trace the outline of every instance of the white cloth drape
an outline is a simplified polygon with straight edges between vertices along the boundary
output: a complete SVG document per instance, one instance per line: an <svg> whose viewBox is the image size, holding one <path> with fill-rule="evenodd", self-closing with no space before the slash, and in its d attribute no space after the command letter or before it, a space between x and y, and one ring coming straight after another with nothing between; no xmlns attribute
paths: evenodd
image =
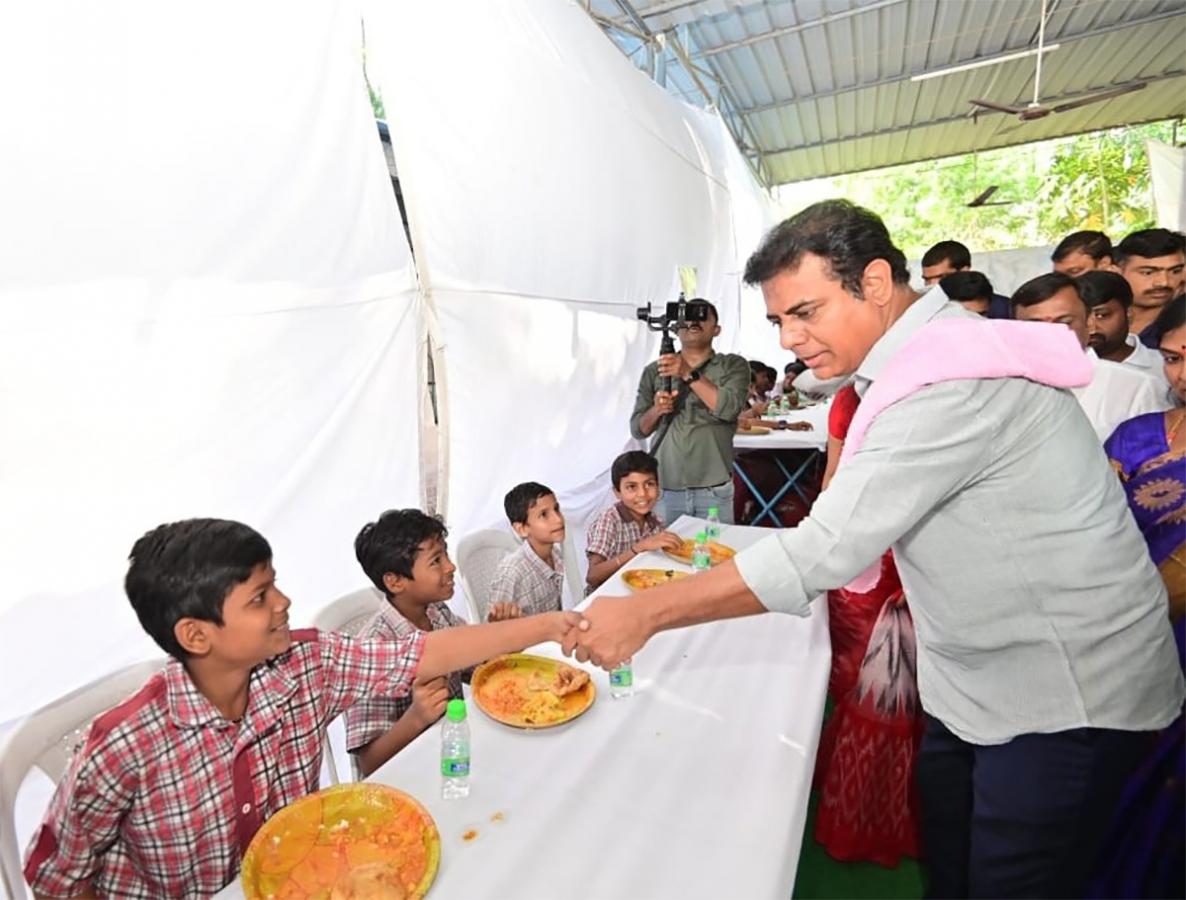
<svg viewBox="0 0 1186 900"><path fill-rule="evenodd" d="M1146 146L1149 158L1153 197L1159 226L1178 231L1186 231L1186 148L1166 144L1156 141L1147 141Z"/></svg>
<svg viewBox="0 0 1186 900"><path fill-rule="evenodd" d="M121 589L127 555L136 537L163 521L199 515L239 518L260 529L272 543L281 586L293 597L293 621L306 623L318 607L361 582L351 543L359 527L386 506L418 503L416 416L416 301L414 276L362 77L358 10L347 5L90 3L9 4L0 15L0 85L6 124L0 151L0 524L0 722L126 662L157 651L144 636Z"/></svg>
<svg viewBox="0 0 1186 900"><path fill-rule="evenodd" d="M365 9L369 72L384 99L408 211L418 270L440 328L444 350L448 443L448 521L457 534L502 520L502 495L517 482L534 479L562 492L598 478L625 444L638 375L655 353L656 341L635 319L636 306L673 300L678 290L677 265L697 266L700 294L718 303L722 318L722 350L737 343L739 329L738 258L733 217L758 191L729 168L742 164L720 121L673 99L631 66L578 5L541 0L491 0L485 3L371 4Z"/></svg>

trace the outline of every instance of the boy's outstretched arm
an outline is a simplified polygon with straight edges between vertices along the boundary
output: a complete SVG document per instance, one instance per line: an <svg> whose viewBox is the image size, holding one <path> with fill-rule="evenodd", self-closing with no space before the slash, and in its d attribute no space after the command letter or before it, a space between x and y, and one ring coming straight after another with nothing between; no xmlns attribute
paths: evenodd
<svg viewBox="0 0 1186 900"><path fill-rule="evenodd" d="M558 611L493 623L451 628L425 633L423 651L417 671L417 679L423 681L458 670L467 668L502 654L516 652L534 644L551 641L561 643L572 628L579 627L583 620L579 613L571 611Z"/></svg>

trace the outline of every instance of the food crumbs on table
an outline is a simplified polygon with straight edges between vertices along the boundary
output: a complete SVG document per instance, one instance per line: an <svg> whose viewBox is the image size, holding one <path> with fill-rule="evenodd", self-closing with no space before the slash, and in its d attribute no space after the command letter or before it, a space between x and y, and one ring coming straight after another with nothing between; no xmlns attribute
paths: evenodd
<svg viewBox="0 0 1186 900"><path fill-rule="evenodd" d="M500 811L492 814L490 821L493 822L501 822L505 821L505 813Z"/></svg>
<svg viewBox="0 0 1186 900"><path fill-rule="evenodd" d="M462 838L464 841L469 842L473 841L478 835L478 831L475 829L470 829L463 833Z"/></svg>

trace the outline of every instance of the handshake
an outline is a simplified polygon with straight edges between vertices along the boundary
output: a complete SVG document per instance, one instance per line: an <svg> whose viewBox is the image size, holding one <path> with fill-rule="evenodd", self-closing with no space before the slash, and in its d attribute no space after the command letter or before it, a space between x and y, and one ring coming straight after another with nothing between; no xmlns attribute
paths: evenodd
<svg viewBox="0 0 1186 900"><path fill-rule="evenodd" d="M574 657L581 662L589 661L608 671L630 658L643 646L653 633L643 614L644 608L635 598L606 596L597 598L581 612L567 611L548 614L555 617L555 626L550 638L558 643L566 657Z"/></svg>

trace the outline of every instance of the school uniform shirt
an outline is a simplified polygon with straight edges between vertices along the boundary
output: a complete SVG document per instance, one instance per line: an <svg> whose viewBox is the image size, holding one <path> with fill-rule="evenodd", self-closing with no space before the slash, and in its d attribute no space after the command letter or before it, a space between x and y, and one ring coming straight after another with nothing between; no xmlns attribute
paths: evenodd
<svg viewBox="0 0 1186 900"><path fill-rule="evenodd" d="M172 661L131 697L95 719L72 758L28 850L24 870L26 880L38 894L66 898L92 885L100 896L125 900L209 897L236 878L243 852L262 823L285 806L318 789L324 731L328 723L366 694L401 695L409 691L423 652L422 634L395 641L360 641L339 633L294 629L291 649L251 670L246 713L238 723L227 720L196 687L180 662Z"/></svg>
<svg viewBox="0 0 1186 900"><path fill-rule="evenodd" d="M544 562L525 539L516 550L500 561L491 584L488 604L514 603L527 615L558 611L562 608L562 595L564 583L564 564L561 544L551 544L551 565Z"/></svg>
<svg viewBox="0 0 1186 900"><path fill-rule="evenodd" d="M354 752L386 733L412 704L413 695L409 692L401 695L375 694L364 698L347 710L345 715L346 745L349 752ZM359 633L359 639L394 641L408 640L423 633L387 601ZM466 624L444 602L427 605L426 612L433 632ZM472 672L471 668L451 673L447 677L449 699L463 699L462 685Z"/></svg>
<svg viewBox="0 0 1186 900"><path fill-rule="evenodd" d="M618 556L623 553L639 540L662 531L665 525L662 520L653 510L641 522L634 519L623 503L619 502L599 513L587 527L586 550L587 554L596 554L608 560ZM592 591L592 587L586 585L586 594Z"/></svg>
<svg viewBox="0 0 1186 900"><path fill-rule="evenodd" d="M1071 389L1090 421L1101 443L1108 438L1119 424L1138 415L1165 410L1170 406L1163 388L1156 377L1143 370L1099 358L1092 349L1087 349L1087 353L1093 364L1092 381L1084 387Z"/></svg>

